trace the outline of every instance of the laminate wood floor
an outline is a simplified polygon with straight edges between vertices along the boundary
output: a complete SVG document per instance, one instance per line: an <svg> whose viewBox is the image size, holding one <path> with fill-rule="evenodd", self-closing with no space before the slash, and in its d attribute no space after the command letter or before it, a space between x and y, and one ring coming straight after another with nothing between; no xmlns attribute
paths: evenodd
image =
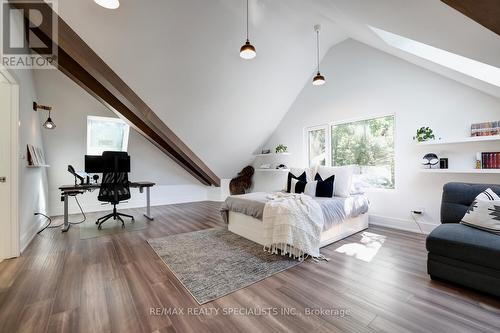
<svg viewBox="0 0 500 333"><path fill-rule="evenodd" d="M332 260L328 262L308 261L213 302L199 306L181 284L146 243L146 239L210 228L223 225L218 210L221 203L211 202L194 203L152 207L155 220L147 229L80 241L77 227L64 234L54 229L37 236L20 258L12 259L0 263L0 333L25 332L288 332L500 332L500 300L443 282L431 281L426 273L425 236L418 234L374 227L324 248L322 252ZM142 209L127 210L137 216L142 215Z"/></svg>

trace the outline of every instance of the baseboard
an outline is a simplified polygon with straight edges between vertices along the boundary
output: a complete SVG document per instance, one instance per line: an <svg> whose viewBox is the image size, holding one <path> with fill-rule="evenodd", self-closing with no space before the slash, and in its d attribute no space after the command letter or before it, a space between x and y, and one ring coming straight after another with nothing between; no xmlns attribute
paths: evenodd
<svg viewBox="0 0 500 333"><path fill-rule="evenodd" d="M376 225L395 229L413 232L420 233L429 234L439 224L434 224L426 222L419 222L420 228L423 230L421 231L414 220L408 220L369 214L369 225Z"/></svg>
<svg viewBox="0 0 500 333"><path fill-rule="evenodd" d="M38 223L34 223L27 232L23 235L21 235L20 244L20 253L24 252L31 242L36 236L43 223L42 217L38 217Z"/></svg>

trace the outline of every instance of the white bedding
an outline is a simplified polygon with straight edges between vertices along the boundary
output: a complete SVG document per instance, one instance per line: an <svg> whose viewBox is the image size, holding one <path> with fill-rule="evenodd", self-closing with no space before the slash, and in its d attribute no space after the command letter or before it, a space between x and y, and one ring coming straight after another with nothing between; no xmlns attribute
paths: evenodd
<svg viewBox="0 0 500 333"><path fill-rule="evenodd" d="M317 197L311 198L320 205L324 216L323 232L340 223L350 218L354 218L367 212L369 207L369 202L366 196L362 195L355 195L345 198L338 197L328 198L323 198ZM270 193L262 192L255 192L242 195L236 195L228 197L221 207L221 211L224 221L228 222L228 215L229 211L240 213L247 215L262 221L265 203L270 200L267 197Z"/></svg>
<svg viewBox="0 0 500 333"><path fill-rule="evenodd" d="M277 253L279 249L281 254L289 255L302 260L306 254L316 258L321 257L319 252L321 233L323 228L324 220L322 210L319 204L309 196L302 194L281 193L279 192L267 196L269 200L265 205L263 215L263 236L265 249L273 253Z"/></svg>

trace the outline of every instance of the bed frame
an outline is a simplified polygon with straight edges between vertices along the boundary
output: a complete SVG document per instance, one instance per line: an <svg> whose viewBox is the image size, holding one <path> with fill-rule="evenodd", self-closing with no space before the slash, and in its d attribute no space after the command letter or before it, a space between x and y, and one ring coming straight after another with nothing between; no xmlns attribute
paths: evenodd
<svg viewBox="0 0 500 333"><path fill-rule="evenodd" d="M228 222L228 230L245 238L255 242L261 245L264 245L263 238L263 225L262 221L250 216L237 212L229 211ZM348 219L341 223L335 225L331 228L321 233L320 247L323 247L368 228L368 213L365 213L353 218Z"/></svg>

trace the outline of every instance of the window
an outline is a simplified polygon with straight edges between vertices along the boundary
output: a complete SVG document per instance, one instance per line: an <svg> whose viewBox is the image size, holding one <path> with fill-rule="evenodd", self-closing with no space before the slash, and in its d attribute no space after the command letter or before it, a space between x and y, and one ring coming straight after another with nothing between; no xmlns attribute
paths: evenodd
<svg viewBox="0 0 500 333"><path fill-rule="evenodd" d="M307 129L308 159L310 166L317 165L337 166L352 165L358 165L357 179L372 188L382 188L393 189L395 184L394 173L394 117L392 115L351 122L315 127Z"/></svg>
<svg viewBox="0 0 500 333"><path fill-rule="evenodd" d="M326 155L327 152L326 147L326 135L327 127L323 127L321 128L312 128L308 130L308 160L310 166L315 165L326 165L327 156Z"/></svg>
<svg viewBox="0 0 500 333"><path fill-rule="evenodd" d="M129 126L122 120L118 118L114 118L91 116L87 116L87 155L101 155L103 151L127 151L128 146Z"/></svg>
<svg viewBox="0 0 500 333"><path fill-rule="evenodd" d="M472 77L494 85L500 88L500 68L483 63L466 57L434 47L384 30L369 26L374 32L388 44L393 47L448 68Z"/></svg>

